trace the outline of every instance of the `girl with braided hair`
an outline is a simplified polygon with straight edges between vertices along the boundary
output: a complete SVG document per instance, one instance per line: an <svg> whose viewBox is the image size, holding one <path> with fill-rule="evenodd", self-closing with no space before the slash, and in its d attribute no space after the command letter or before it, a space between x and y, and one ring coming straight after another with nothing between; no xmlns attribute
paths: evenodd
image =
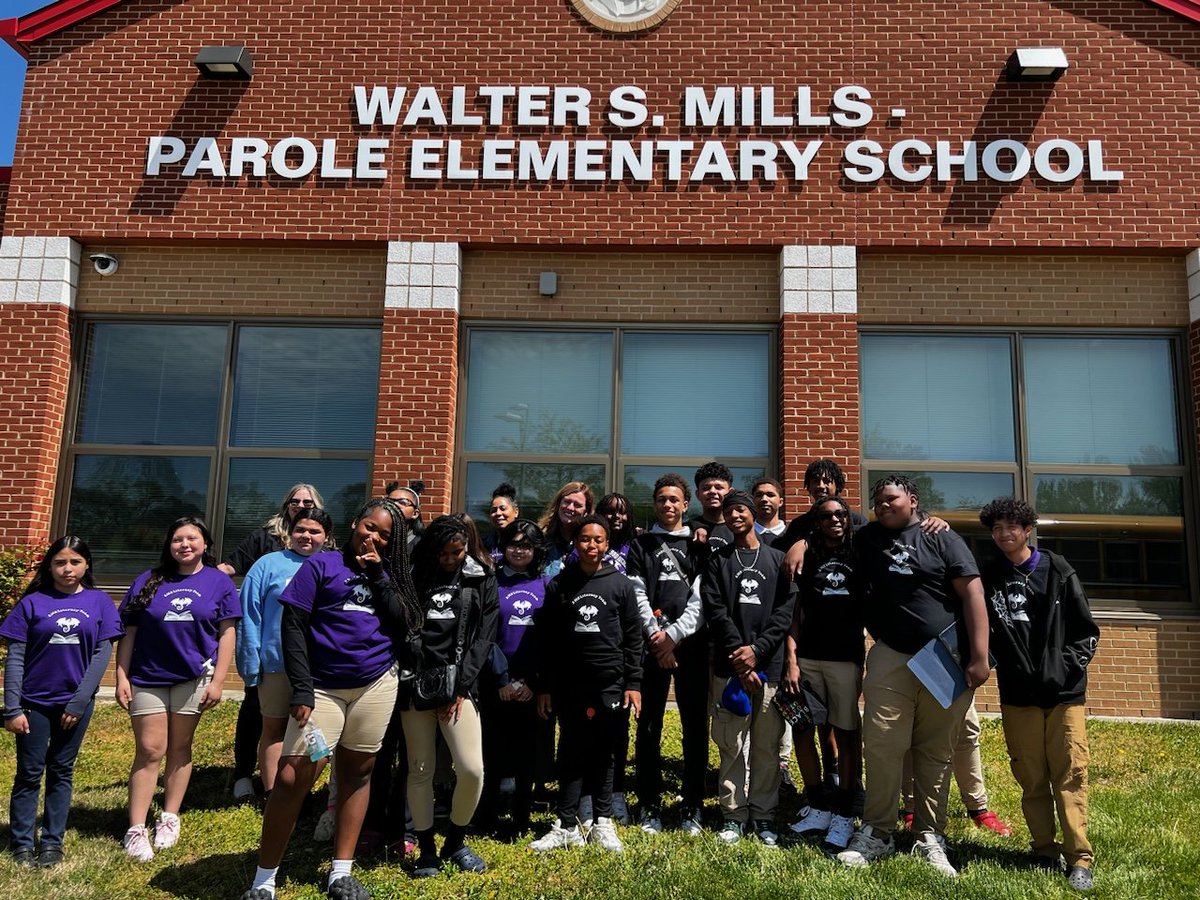
<svg viewBox="0 0 1200 900"><path fill-rule="evenodd" d="M414 649L416 675L407 706L402 702L401 716L408 755L408 800L420 850L413 874L419 878L436 875L445 861L464 871L482 873L487 865L463 840L475 812L483 787L482 735L478 705L478 678L489 658L497 632L498 606L497 584L489 554L483 548L473 522L464 515L435 518L414 549L413 577L424 618ZM436 736L439 730L448 748L457 778L452 799L449 828L439 857L435 846L433 781L436 764Z"/></svg>
<svg viewBox="0 0 1200 900"><path fill-rule="evenodd" d="M370 894L350 873L370 790L370 776L396 699L398 680L397 654L419 625L421 615L408 568L406 520L398 506L387 498L368 500L351 523L352 534L344 549L314 553L304 561L278 600L283 607L281 627L284 666L291 686L290 713L278 774L264 814L258 871L242 900L269 900L275 896L275 876L304 800L323 765L313 732L319 729L332 751L338 785L333 859L327 894L339 900L366 900Z"/></svg>
<svg viewBox="0 0 1200 900"><path fill-rule="evenodd" d="M117 646L116 701L130 713L136 748L129 783L129 827L123 842L127 855L143 863L153 858L154 851L174 847L180 836L179 812L192 771L192 742L201 713L219 704L235 647L235 622L243 616L237 591L229 576L217 569L210 551L212 541L205 523L196 517L186 516L176 520L166 531L158 565L135 578L118 611L126 633ZM154 828L153 846L146 821L156 788L159 764L165 758L163 811Z"/></svg>

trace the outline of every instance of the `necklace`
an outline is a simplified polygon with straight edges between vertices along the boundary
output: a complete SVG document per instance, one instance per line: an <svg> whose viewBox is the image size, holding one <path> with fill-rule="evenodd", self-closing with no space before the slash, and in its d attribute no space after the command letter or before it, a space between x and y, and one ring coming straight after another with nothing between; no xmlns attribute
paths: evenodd
<svg viewBox="0 0 1200 900"><path fill-rule="evenodd" d="M761 542L758 547L755 549L753 558L749 564L744 563L741 553L742 553L741 548L735 548L735 553L737 557L737 560L744 570L753 569L757 562L762 548Z"/></svg>

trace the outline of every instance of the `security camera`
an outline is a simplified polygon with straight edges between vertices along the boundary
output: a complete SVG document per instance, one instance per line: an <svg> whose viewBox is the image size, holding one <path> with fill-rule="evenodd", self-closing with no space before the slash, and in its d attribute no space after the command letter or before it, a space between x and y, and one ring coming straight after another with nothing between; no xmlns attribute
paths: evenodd
<svg viewBox="0 0 1200 900"><path fill-rule="evenodd" d="M95 272L101 276L111 276L117 272L119 265L118 259L116 257L106 253L93 253L89 257L93 264Z"/></svg>

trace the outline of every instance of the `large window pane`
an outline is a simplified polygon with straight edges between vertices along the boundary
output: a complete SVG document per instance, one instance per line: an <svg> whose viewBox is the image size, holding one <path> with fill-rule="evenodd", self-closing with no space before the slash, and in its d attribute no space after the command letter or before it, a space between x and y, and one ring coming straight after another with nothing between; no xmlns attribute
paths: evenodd
<svg viewBox="0 0 1200 900"><path fill-rule="evenodd" d="M1091 475L1037 475L1035 479L1035 496L1034 505L1040 514L1078 514L1124 516L1179 516L1183 515L1182 483L1180 477L1155 477Z"/></svg>
<svg viewBox="0 0 1200 900"><path fill-rule="evenodd" d="M230 460L226 510L223 533L222 554L227 555L255 528L260 526L279 510L284 495L295 483L309 483L318 488L333 520L335 535L340 543L348 537L350 520L366 498L370 462L364 460L234 458Z"/></svg>
<svg viewBox="0 0 1200 900"><path fill-rule="evenodd" d="M467 451L514 453L606 453L611 446L613 367L613 335L609 333L524 332L477 329L470 334L467 416L465 444Z"/></svg>
<svg viewBox="0 0 1200 900"><path fill-rule="evenodd" d="M465 511L475 519L483 534L491 533L492 526L488 516L493 490L502 483L510 483L516 488L521 517L537 521L554 494L565 484L572 481L582 481L591 487L597 501L605 494L605 465L550 464L523 463L514 461L509 463L469 463L467 467Z"/></svg>
<svg viewBox="0 0 1200 900"><path fill-rule="evenodd" d="M694 455L699 447L716 457L767 457L770 431L769 340L767 334L631 333L624 337L622 368L621 452L646 456ZM703 360L719 361L706 377L691 377Z"/></svg>
<svg viewBox="0 0 1200 900"><path fill-rule="evenodd" d="M218 325L156 325L100 323L91 327L83 368L82 394L76 440L85 443L192 446L213 444L216 439L228 328Z"/></svg>
<svg viewBox="0 0 1200 900"><path fill-rule="evenodd" d="M166 529L175 519L185 515L204 516L208 503L210 459L205 457L139 456L82 454L75 457L66 531L83 537L93 552L95 570L101 581L118 574L137 573L157 563Z"/></svg>
<svg viewBox="0 0 1200 900"><path fill-rule="evenodd" d="M1036 463L1122 464L1135 465L1177 465L1180 461L1175 414L1176 404L1170 342L1164 339L1086 339L1026 338L1023 344L1030 460Z"/></svg>
<svg viewBox="0 0 1200 900"><path fill-rule="evenodd" d="M239 329L234 372L233 405L230 445L241 447L285 447L371 450L374 444L381 332L375 328L245 327Z"/></svg>
<svg viewBox="0 0 1200 900"><path fill-rule="evenodd" d="M701 507L695 496L694 482L695 464L674 465L667 463L659 465L633 465L625 466L622 492L629 498L633 507L633 520L636 525L649 529L656 520L653 508L653 486L657 479L668 472L675 472L683 477L688 484L692 494L687 516L700 515ZM755 480L765 474L762 467L730 467L734 477L733 487L750 492ZM790 518L796 514L785 508L784 515Z"/></svg>
<svg viewBox="0 0 1200 900"><path fill-rule="evenodd" d="M996 497L1014 495L1014 480L1012 474L1000 473L949 472L924 471L917 472L899 472L911 478L918 488L921 507L932 512L959 511L977 511ZM895 472L895 470L874 470L869 472L865 495L878 479ZM865 497L865 505L870 506L870 497Z"/></svg>
<svg viewBox="0 0 1200 900"><path fill-rule="evenodd" d="M1015 453L1012 376L1009 340L1002 338L929 335L864 335L861 340L861 377L864 457L875 459L928 459L950 461L1014 461Z"/></svg>

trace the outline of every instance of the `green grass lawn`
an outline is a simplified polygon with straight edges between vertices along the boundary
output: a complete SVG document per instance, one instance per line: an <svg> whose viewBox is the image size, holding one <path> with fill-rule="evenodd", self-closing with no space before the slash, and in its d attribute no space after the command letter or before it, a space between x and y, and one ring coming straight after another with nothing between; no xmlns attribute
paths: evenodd
<svg viewBox="0 0 1200 900"><path fill-rule="evenodd" d="M622 828L627 852L616 858L596 848L538 856L524 848L527 840L543 831L550 817L545 813L532 834L512 845L476 837L471 843L491 867L485 876L455 874L415 883L396 862L367 862L355 871L377 898L745 898L924 898L928 897L1041 898L1074 896L1061 877L1023 869L1028 836L1019 812L1019 795L1007 768L999 722L984 722L984 759L992 808L1013 825L1015 836L1005 839L972 827L953 788L951 793L950 858L963 871L958 881L946 881L904 853L864 870L846 870L807 844L769 850L751 839L727 848L710 835L692 840L670 830L655 837ZM228 703L205 717L197 736L196 769L184 809L181 844L144 866L125 859L118 842L126 827L126 779L133 741L125 713L108 704L97 711L77 767L66 864L48 873L17 869L5 855L0 865L3 900L93 898L237 900L254 872L261 817L256 807L233 805L228 796L236 704ZM1186 725L1091 723L1091 837L1097 856L1096 898L1200 898L1200 728ZM301 821L281 870L280 900L323 897L331 847L311 843L312 818ZM13 737L5 732L0 757L0 789L7 795L13 773ZM780 827L795 812L796 797L785 791ZM669 755L678 757L677 719L670 719ZM7 807L0 814L7 834Z"/></svg>

